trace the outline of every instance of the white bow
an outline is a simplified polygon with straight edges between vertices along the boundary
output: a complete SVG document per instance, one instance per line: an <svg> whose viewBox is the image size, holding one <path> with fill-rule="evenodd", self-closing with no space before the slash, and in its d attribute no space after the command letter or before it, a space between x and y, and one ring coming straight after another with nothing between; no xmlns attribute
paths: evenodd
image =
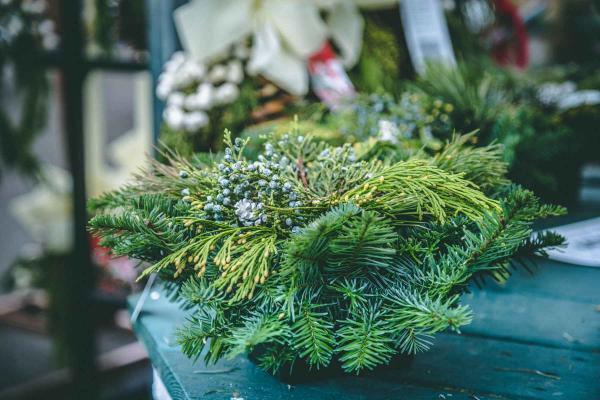
<svg viewBox="0 0 600 400"><path fill-rule="evenodd" d="M214 58L234 44L251 35L253 42L253 47L247 69L250 75L261 74L292 94L301 95L306 94L308 90L307 62L310 56L321 48L326 40L331 38L340 50L342 61L346 67L351 67L357 62L362 44L363 21L357 6L381 6L395 3L399 0L195 0L175 10L174 16L178 32L184 48L193 57L204 62ZM327 11L327 16L325 20L321 17L321 10Z"/></svg>

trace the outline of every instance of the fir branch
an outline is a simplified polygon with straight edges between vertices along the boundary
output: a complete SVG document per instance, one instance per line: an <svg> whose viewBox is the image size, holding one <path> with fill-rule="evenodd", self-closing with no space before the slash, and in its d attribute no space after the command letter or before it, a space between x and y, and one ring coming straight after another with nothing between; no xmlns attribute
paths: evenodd
<svg viewBox="0 0 600 400"><path fill-rule="evenodd" d="M532 192L513 185L506 194L501 203L503 209L501 214L489 213L485 215L483 219L477 222L475 229L465 229L462 244L449 247L446 253L437 259L428 258L426 278L428 287L441 293L445 294L466 284L475 275L490 274L503 281L508 274L509 261L519 253L523 254L527 250L522 246L530 246L528 241L531 234L531 222L538 217L553 215L559 215L564 212L563 208L540 204L539 200ZM548 244L555 246L562 244L560 237L553 235L548 237ZM537 246L536 251L541 255L542 248ZM537 242L538 246L542 246L545 242Z"/></svg>
<svg viewBox="0 0 600 400"><path fill-rule="evenodd" d="M130 206L131 197L138 195L136 190L128 186L126 186L114 191L105 193L95 198L89 199L87 203L88 211L92 213L97 213L104 210L115 209L121 207L126 207Z"/></svg>
<svg viewBox="0 0 600 400"><path fill-rule="evenodd" d="M255 313L245 318L242 325L231 329L231 335L227 338L226 343L228 350L225 357L232 358L238 355L250 351L257 346L265 343L274 344L282 344L283 339L286 335L289 328L285 325L275 316L267 314Z"/></svg>
<svg viewBox="0 0 600 400"><path fill-rule="evenodd" d="M178 296L179 300L184 302L187 307L196 307L205 308L207 307L213 309L219 307L224 302L225 298L224 294L216 289L205 276L199 277L192 276L192 277L184 282L180 289Z"/></svg>
<svg viewBox="0 0 600 400"><path fill-rule="evenodd" d="M476 140L476 131L469 134L463 135L453 135L452 139L447 143L442 150L431 158L432 163L438 167L446 171L463 175L464 178L474 183L483 191L487 193L492 193L500 188L509 184L509 181L506 176L508 166L503 159L503 146L496 144L480 147L469 146L468 144Z"/></svg>
<svg viewBox="0 0 600 400"><path fill-rule="evenodd" d="M89 221L89 226L92 233L102 237L101 245L111 248L112 253L118 256L125 255L140 259L154 262L166 252L175 250L174 243L179 243L184 239L181 231L170 228L161 211L155 210L146 215L135 213L125 213L118 215L101 214L94 217Z"/></svg>
<svg viewBox="0 0 600 400"><path fill-rule="evenodd" d="M385 321L386 317L381 311L375 311L374 307L370 307L362 310L348 319L341 322L341 326L337 333L339 344L338 351L341 355L339 359L342 364L342 368L347 372L353 372L357 374L364 369L372 369L378 365L383 364L388 364L394 353L391 331Z"/></svg>
<svg viewBox="0 0 600 400"><path fill-rule="evenodd" d="M210 344L211 351L207 354L207 359L211 358L216 361L223 355L223 349L215 351L220 345L226 334L223 325L223 321L215 310L209 307L201 307L187 321L187 322L176 330L175 334L177 342L181 347L182 352L189 357L198 359L209 339L213 338Z"/></svg>
<svg viewBox="0 0 600 400"><path fill-rule="evenodd" d="M316 307L310 304L304 304L295 322L291 327L293 335L293 345L297 350L299 356L308 360L309 366L318 368L328 365L331 360L335 343L333 328L333 324L330 320L326 312L320 311L316 311Z"/></svg>
<svg viewBox="0 0 600 400"><path fill-rule="evenodd" d="M293 367L294 362L297 358L295 350L290 346L284 345L280 345L276 343L270 343L268 347L265 346L264 352L257 357L259 366L264 370L273 374L277 373L285 365L290 365L290 368Z"/></svg>
<svg viewBox="0 0 600 400"><path fill-rule="evenodd" d="M477 66L462 64L457 68L451 68L440 64L438 65L429 65L425 75L421 76L414 85L416 89L434 98L440 99L453 105L455 109L451 117L460 121L454 121L457 125L468 129L467 131L483 127L495 119L506 104L509 95L502 85L502 81L497 74L493 74Z"/></svg>
<svg viewBox="0 0 600 400"><path fill-rule="evenodd" d="M370 273L377 273L376 269L388 267L396 253L393 246L397 240L397 235L389 222L370 211L363 211L360 215L350 219L341 226L336 236L329 245L330 256L326 263L324 272L333 276L346 277L363 276Z"/></svg>
<svg viewBox="0 0 600 400"><path fill-rule="evenodd" d="M408 328L401 331L397 337L396 347L404 354L415 354L429 350L433 343L433 335L424 333L413 328Z"/></svg>
<svg viewBox="0 0 600 400"><path fill-rule="evenodd" d="M533 256L548 257L547 250L566 247L566 241L563 236L552 231L544 231L535 234L531 237L525 240L521 245L516 255L518 257L529 257Z"/></svg>
<svg viewBox="0 0 600 400"><path fill-rule="evenodd" d="M340 294L344 300L348 303L348 311L351 313L367 305L369 292L368 289L369 285L365 280L351 279L353 280L345 279L341 281L337 279L329 288Z"/></svg>
<svg viewBox="0 0 600 400"><path fill-rule="evenodd" d="M321 272L329 256L329 243L346 221L360 212L360 208L355 205L350 203L341 205L331 210L315 220L297 234L292 236L285 246L282 259L281 268L281 274L291 277L294 284L304 284L314 282L321 278Z"/></svg>
<svg viewBox="0 0 600 400"><path fill-rule="evenodd" d="M456 306L459 299L457 295L446 298L424 296L416 292L396 287L384 295L386 302L384 308L389 314L387 320L391 327L398 330L404 330L411 329L417 332L432 334L439 332L448 328L458 331L460 327L471 322L472 316L467 306Z"/></svg>

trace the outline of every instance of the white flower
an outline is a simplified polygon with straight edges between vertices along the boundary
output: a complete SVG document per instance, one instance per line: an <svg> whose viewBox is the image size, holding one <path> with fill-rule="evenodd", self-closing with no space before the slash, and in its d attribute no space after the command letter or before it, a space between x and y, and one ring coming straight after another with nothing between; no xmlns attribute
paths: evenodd
<svg viewBox="0 0 600 400"><path fill-rule="evenodd" d="M157 86L156 93L157 97L162 100L165 101L173 89L172 83L170 79L164 78L160 80Z"/></svg>
<svg viewBox="0 0 600 400"><path fill-rule="evenodd" d="M159 82L166 81L170 83L173 88L185 88L196 82L201 80L204 76L206 72L206 67L202 64L186 58L178 53L175 54L165 65L162 73L159 78Z"/></svg>
<svg viewBox="0 0 600 400"><path fill-rule="evenodd" d="M378 121L378 125L379 135L380 140L388 142L394 144L398 142L399 130L396 124L391 121L382 119Z"/></svg>
<svg viewBox="0 0 600 400"><path fill-rule="evenodd" d="M163 117L167 125L172 129L179 130L183 128L184 113L181 109L177 107L172 106L168 107L164 110Z"/></svg>
<svg viewBox="0 0 600 400"><path fill-rule="evenodd" d="M213 86L209 83L202 83L197 89L198 103L200 108L209 109L213 103L214 91Z"/></svg>
<svg viewBox="0 0 600 400"><path fill-rule="evenodd" d="M185 114L184 117L183 124L186 130L192 132L196 131L201 128L206 126L209 122L209 117L205 112L201 111L196 111L189 113Z"/></svg>
<svg viewBox="0 0 600 400"><path fill-rule="evenodd" d="M204 64L189 60L182 65L180 73L182 73L189 77L191 81L192 80L198 81L204 78L206 72L206 68Z"/></svg>
<svg viewBox="0 0 600 400"><path fill-rule="evenodd" d="M239 95L239 91L238 87L234 84L230 83L224 83L224 84L216 88L215 95L215 100L220 104L227 104L233 102Z"/></svg>
<svg viewBox="0 0 600 400"><path fill-rule="evenodd" d="M164 73L176 73L177 70L181 67L185 60L179 57L173 57L170 59L164 64L163 69Z"/></svg>
<svg viewBox="0 0 600 400"><path fill-rule="evenodd" d="M294 94L305 94L308 89L308 72L306 68L308 57L320 48L327 37L327 29L319 14L319 10L312 2L271 0L204 0L190 2L176 10L174 16L183 47L196 58L204 60L213 59L213 56L252 35L253 45L249 67L252 74L261 74Z"/></svg>
<svg viewBox="0 0 600 400"><path fill-rule="evenodd" d="M494 12L487 2L476 0L468 0L462 4L462 12L465 16L465 22L468 29L473 33L480 33L494 21Z"/></svg>
<svg viewBox="0 0 600 400"><path fill-rule="evenodd" d="M174 107L181 108L183 105L185 100L185 96L183 93L179 92L174 92L170 94L169 95L167 99L167 106L169 107L173 106Z"/></svg>
<svg viewBox="0 0 600 400"><path fill-rule="evenodd" d="M173 53L170 59L172 61L182 63L186 60L186 57L185 52L181 51L177 51Z"/></svg>
<svg viewBox="0 0 600 400"><path fill-rule="evenodd" d="M215 64L211 69L208 76L208 80L212 83L218 83L223 81L226 79L228 71L226 66L221 64Z"/></svg>
<svg viewBox="0 0 600 400"><path fill-rule="evenodd" d="M190 86L194 82L194 78L193 73L188 70L181 67L173 76L173 80L175 88L184 88Z"/></svg>
<svg viewBox="0 0 600 400"><path fill-rule="evenodd" d="M244 77L244 73L242 63L237 60L232 60L228 65L226 80L233 83L237 84L241 83Z"/></svg>
<svg viewBox="0 0 600 400"><path fill-rule="evenodd" d="M202 108L198 107L198 103L197 94L192 94L187 96L186 95L184 102L184 106L186 110L199 110Z"/></svg>
<svg viewBox="0 0 600 400"><path fill-rule="evenodd" d="M186 96L184 104L186 109L189 110L199 111L200 110L207 110L211 108L213 100L213 86L207 83L203 83L198 87L198 91L196 93Z"/></svg>

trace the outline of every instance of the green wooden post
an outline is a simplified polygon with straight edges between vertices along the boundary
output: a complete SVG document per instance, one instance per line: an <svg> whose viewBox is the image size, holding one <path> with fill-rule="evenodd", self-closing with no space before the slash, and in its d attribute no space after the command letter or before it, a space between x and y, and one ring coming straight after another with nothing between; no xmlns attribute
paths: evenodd
<svg viewBox="0 0 600 400"><path fill-rule="evenodd" d="M94 286L93 272L90 258L88 237L86 229L87 222L84 161L83 116L83 84L85 77L85 67L83 49L84 40L81 18L82 5L80 0L61 2L60 12L65 34L62 36L63 56L60 62L64 123L68 148L68 159L73 181L73 250L65 273L66 302L63 316L67 321L66 334L69 345L67 357L72 378L72 389L69 397L75 399L97 399L95 356L95 335L91 296Z"/></svg>

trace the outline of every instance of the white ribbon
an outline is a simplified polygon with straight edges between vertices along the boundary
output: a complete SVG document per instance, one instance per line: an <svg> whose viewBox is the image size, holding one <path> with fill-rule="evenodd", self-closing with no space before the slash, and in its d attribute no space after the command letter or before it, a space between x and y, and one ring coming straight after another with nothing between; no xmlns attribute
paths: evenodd
<svg viewBox="0 0 600 400"><path fill-rule="evenodd" d="M306 94L308 90L308 81L307 62L310 56L321 48L326 40L331 38L340 50L342 61L347 68L352 67L358 60L362 44L363 20L357 7L362 6L371 8L395 4L399 0L195 0L175 10L174 16L177 29L184 48L193 57L201 61L208 61L216 57L232 45L249 36L253 37L253 46L247 72L252 75L261 74L282 88L293 94L300 95ZM327 12L327 17L324 21L320 13L322 9Z"/></svg>

